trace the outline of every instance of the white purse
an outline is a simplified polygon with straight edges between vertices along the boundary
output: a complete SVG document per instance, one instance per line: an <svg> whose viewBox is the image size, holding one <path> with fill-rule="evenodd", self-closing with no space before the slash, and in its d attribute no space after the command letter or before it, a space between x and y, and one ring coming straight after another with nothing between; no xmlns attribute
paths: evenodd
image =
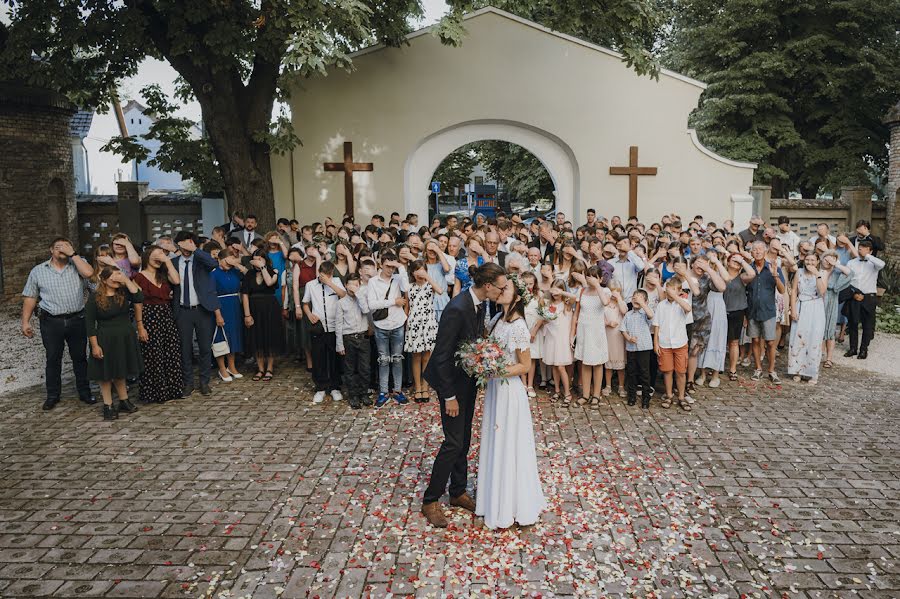
<svg viewBox="0 0 900 599"><path fill-rule="evenodd" d="M230 347L223 327L217 327L214 332L212 343L212 353L214 357L219 357L231 353ZM221 328L223 335L223 341L215 342L216 334Z"/></svg>

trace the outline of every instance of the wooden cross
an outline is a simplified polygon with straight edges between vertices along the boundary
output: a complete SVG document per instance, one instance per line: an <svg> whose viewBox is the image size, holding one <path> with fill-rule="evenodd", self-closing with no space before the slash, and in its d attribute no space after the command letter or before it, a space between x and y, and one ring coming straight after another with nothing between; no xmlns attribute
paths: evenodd
<svg viewBox="0 0 900 599"><path fill-rule="evenodd" d="M638 167L638 146L630 146L630 158L628 167L610 167L609 171L610 175L629 175L629 217L637 217L638 176L646 175L653 176L657 175L657 167Z"/></svg>
<svg viewBox="0 0 900 599"><path fill-rule="evenodd" d="M370 172L374 170L374 163L353 162L352 149L352 142L346 140L343 145L344 155L344 161L335 163L329 162L324 163L324 170L327 172L344 172L345 200L345 214L351 217L354 215L354 196L353 173L357 171Z"/></svg>

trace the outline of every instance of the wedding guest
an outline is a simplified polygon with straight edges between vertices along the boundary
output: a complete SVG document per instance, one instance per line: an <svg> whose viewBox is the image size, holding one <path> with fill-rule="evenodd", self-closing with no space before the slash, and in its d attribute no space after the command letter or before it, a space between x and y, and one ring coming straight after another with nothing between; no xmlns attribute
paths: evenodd
<svg viewBox="0 0 900 599"><path fill-rule="evenodd" d="M617 282L622 290L622 295L624 300L627 304L631 302L631 298L634 292L638 287L638 277L644 270L646 265L644 258L638 253L642 250L635 251L632 247L630 242L627 238L619 240L616 244L617 256L612 262L614 273L613 279Z"/></svg>
<svg viewBox="0 0 900 599"><path fill-rule="evenodd" d="M858 359L863 360L867 358L869 345L874 336L877 299L877 285L878 273L885 266L885 262L872 254L874 243L870 240L866 239L859 242L855 248L851 243L848 251L854 256L847 265L853 273L853 295L847 306L848 314L849 348L845 354L846 358L856 355ZM862 340L859 339L859 329L862 325ZM857 356L857 347L859 351Z"/></svg>
<svg viewBox="0 0 900 599"><path fill-rule="evenodd" d="M87 365L87 336L84 311L85 305L85 294L94 271L92 265L77 253L68 239L58 236L49 246L50 258L34 267L30 272L22 292L23 300L21 323L21 334L30 339L35 334L30 321L37 307L41 338L46 353L45 370L46 399L43 405L43 410L52 410L60 400L62 393L62 358L67 345L73 367L78 395L81 401L89 405L97 403L91 393Z"/></svg>
<svg viewBox="0 0 900 599"><path fill-rule="evenodd" d="M140 401L147 403L161 403L180 398L184 388L178 332L171 306L173 294L171 286L180 284L179 275L167 252L157 245L151 245L144 252L142 258L142 270L133 279L143 294L141 321L136 324L144 368L140 382Z"/></svg>
<svg viewBox="0 0 900 599"><path fill-rule="evenodd" d="M530 296L530 300L525 307L525 318L530 334L530 355L532 359L531 367L526 377L526 386L529 399L537 396L534 388L537 369L542 363L543 353L543 333L542 328L545 322L539 315L540 308L545 308L542 295L537 284L537 279L532 272L526 272L519 276Z"/></svg>
<svg viewBox="0 0 900 599"><path fill-rule="evenodd" d="M404 296L408 286L405 277L397 273L399 266L396 255L391 251L384 251L381 255L381 269L377 277L372 278L368 284L368 302L375 329L375 340L378 353L379 379L379 395L375 403L375 408L381 408L392 398L400 405L408 404L408 400L402 392L404 331L407 318L405 308L407 301ZM389 382L393 382L393 390L389 391ZM458 264L466 262L461 259Z"/></svg>
<svg viewBox="0 0 900 599"><path fill-rule="evenodd" d="M726 289L723 295L725 304L727 324L727 338L729 358L728 374L730 381L738 381L737 368L740 353L740 345L746 317L748 304L747 297L747 285L756 277L756 272L740 253L735 252L729 255L727 265Z"/></svg>
<svg viewBox="0 0 900 599"><path fill-rule="evenodd" d="M604 308L605 333L607 340L608 360L605 364L605 379L606 385L602 392L602 396L610 396L613 374L615 371L618 384L618 396L626 398L625 381L626 353L625 340L619 329L622 317L627 313L628 308L623 296L621 288L618 281L612 280L608 284L608 290L611 294L609 301Z"/></svg>
<svg viewBox="0 0 900 599"><path fill-rule="evenodd" d="M340 368L337 353L337 338L343 335L342 327L343 323L338 302L347 294L339 279L334 276L335 271L333 262L325 261L319 267L318 277L306 284L305 293L302 300L304 312L310 324L310 331L312 351L312 377L316 387L313 403L322 403L329 392L333 401L343 401L343 396L340 390Z"/></svg>
<svg viewBox="0 0 900 599"><path fill-rule="evenodd" d="M301 306L302 297L294 297L294 281L295 271L303 260L303 253L300 247L290 247L288 254L288 259L285 270L282 274L281 286L282 290L282 316L286 325L286 350L289 355L294 356L294 361L302 362L301 354L302 350L301 341L301 327L302 315L298 318L296 312Z"/></svg>
<svg viewBox="0 0 900 599"><path fill-rule="evenodd" d="M242 301L240 295L242 281L248 270L233 249L225 248L218 253L218 267L211 273L220 306L215 315L217 331L221 329L229 347L229 353L216 357L219 378L225 382L231 382L235 379L243 378L236 365L236 355L243 352L244 325Z"/></svg>
<svg viewBox="0 0 900 599"><path fill-rule="evenodd" d="M292 285L295 308L295 317L300 320L300 341L302 356L306 361L307 371L312 372L312 344L310 332L311 325L300 305L305 294L305 286L317 278L319 266L323 260L312 241L304 244L304 251L305 255L303 261L293 267ZM307 233L312 234L311 227ZM304 228L300 231L305 234Z"/></svg>
<svg viewBox="0 0 900 599"><path fill-rule="evenodd" d="M198 237L192 232L180 231L174 239L180 254L172 260L180 279L179 284L173 287L173 310L179 334L184 385L183 396L188 397L194 392L193 349L195 334L198 351L199 381L201 394L210 396L211 390L209 386L212 361L211 345L214 332L214 313L219 307L215 286L210 273L219 265L208 253L197 248Z"/></svg>
<svg viewBox="0 0 900 599"><path fill-rule="evenodd" d="M792 287L792 316L793 322L787 371L796 383L803 377L808 377L810 385L817 383L826 323L824 304L824 299L827 289L827 275L819 270L819 257L815 253L805 256L803 270L795 275Z"/></svg>
<svg viewBox="0 0 900 599"><path fill-rule="evenodd" d="M252 377L253 381L270 381L273 377L275 356L284 352L284 339L280 306L275 294L280 279L271 262L267 251L260 249L252 255L248 271L241 281L241 301L245 331L244 342L247 354L256 358L257 373Z"/></svg>
<svg viewBox="0 0 900 599"><path fill-rule="evenodd" d="M285 242L282 236L277 232L271 232L266 234L264 239L268 257L278 280L275 290L275 297L280 306L282 301L281 278L286 266L289 246Z"/></svg>
<svg viewBox="0 0 900 599"><path fill-rule="evenodd" d="M455 282L454 275L456 260L446 255L441 249L440 244L437 240L431 239L425 245L425 260L429 276L437 283L441 291L434 294L433 304L435 319L439 322L443 310L450 301L450 295L449 291Z"/></svg>
<svg viewBox="0 0 900 599"><path fill-rule="evenodd" d="M438 325L434 309L434 296L444 294L440 283L432 278L424 262L417 259L408 266L409 280L407 295L407 320L404 351L411 355L411 367L414 386L414 402L423 404L429 400L429 393L422 375L434 348Z"/></svg>
<svg viewBox="0 0 900 599"><path fill-rule="evenodd" d="M823 254L821 261L823 273L827 273L827 288L825 298L825 326L824 335L826 356L823 364L823 368L833 368L833 356L836 340L836 331L839 321L840 294L851 285L853 274L849 267L840 263L838 253L832 250Z"/></svg>
<svg viewBox="0 0 900 599"><path fill-rule="evenodd" d="M361 276L357 273L350 273L345 284L346 295L339 300L339 312L341 320L341 337L336 339L336 352L343 357L343 382L348 395L348 402L352 409L359 409L363 406L370 406L374 403L367 391L370 373L370 342L368 336L369 325L368 320L369 309L366 288L361 285Z"/></svg>
<svg viewBox="0 0 900 599"><path fill-rule="evenodd" d="M105 268L99 273L97 290L89 297L85 309L85 318L88 338L91 348L91 357L88 363L88 374L91 380L98 381L103 402L103 420L117 419L119 412L129 413L137 411L137 407L129 400L126 379L139 377L143 368L137 332L130 318L130 310L134 305L137 323L142 324L139 306L144 299L139 286L122 271ZM113 405L112 392L114 386L119 400Z"/></svg>
<svg viewBox="0 0 900 599"><path fill-rule="evenodd" d="M648 306L648 296L646 291L642 289L636 289L632 297L632 307L622 320L620 330L626 342L626 379L627 401L628 405L632 406L636 404L638 386L642 391L642 401L641 406L644 410L649 408L653 392L653 388L650 377L650 364L654 357L651 324L654 314L653 310Z"/></svg>
<svg viewBox="0 0 900 599"><path fill-rule="evenodd" d="M121 270L131 279L141 266L141 256L137 251L127 235L123 233L118 233L112 237L110 245L111 247L111 256L120 270Z"/></svg>
<svg viewBox="0 0 900 599"><path fill-rule="evenodd" d="M790 217L782 215L778 219L778 223L779 231L777 235L783 246L790 252L792 256L797 256L799 252L800 237L791 229Z"/></svg>
<svg viewBox="0 0 900 599"><path fill-rule="evenodd" d="M884 245L881 238L871 235L871 226L870 222L864 219L860 219L856 224L856 235L849 238L849 243L858 249L859 243L865 240L871 241L872 245L872 250L871 255L877 257L879 252L884 251Z"/></svg>
<svg viewBox="0 0 900 599"><path fill-rule="evenodd" d="M578 401L579 405L589 404L593 407L598 406L602 391L604 366L609 360L607 336L598 334L596 330L598 323L604 322L605 308L611 299L609 290L601 286L601 272L597 266L592 266L584 274L585 286L581 289L574 316L575 330L573 336L575 340L575 360L581 363L580 367L582 396Z"/></svg>
<svg viewBox="0 0 900 599"><path fill-rule="evenodd" d="M342 285L345 285L348 275L356 271L357 266L349 242L341 240L335 244L335 276L340 280Z"/></svg>
<svg viewBox="0 0 900 599"><path fill-rule="evenodd" d="M724 367L724 357L727 334L727 319L722 293L726 288L726 283L719 269L724 270L714 250L706 254L697 255L691 263L691 278L696 286L696 290L692 289L692 312L693 324L690 341L687 377L687 393L689 397L694 391L694 378L699 367L704 383L705 377L704 367L715 370L715 380L718 380L718 370ZM709 356L705 355L712 342L712 351ZM701 356L707 357L708 363L701 362ZM711 258L715 261L712 265Z"/></svg>
<svg viewBox="0 0 900 599"><path fill-rule="evenodd" d="M678 404L684 411L691 411L691 406L685 399L686 378L688 358L688 344L687 325L692 322L692 311L691 302L681 296L683 282L680 277L676 276L669 279L665 285L665 299L658 304L652 321L654 332L654 352L658 357L660 371L664 374L665 394L660 405L664 408L670 408L674 398L673 387L673 373L678 396Z"/></svg>
<svg viewBox="0 0 900 599"><path fill-rule="evenodd" d="M765 348L768 364L768 376L772 383L780 384L780 379L775 371L776 333L776 303L775 292L785 294L785 280L783 271L774 262L766 260L767 245L763 242L759 241L752 243L751 252L753 260L751 265L755 273L755 277L748 285L748 295L747 332L752 341L755 370L751 378L755 381L762 379L762 356Z"/></svg>
<svg viewBox="0 0 900 599"><path fill-rule="evenodd" d="M571 404L570 380L566 368L572 365L574 358L570 333L573 315L572 311L566 300L568 295L564 281L556 280L550 285L549 296L549 303L546 314L554 316L543 326L544 334L543 349L544 363L552 367L554 391L550 398L552 402L560 399L560 386L563 392L563 405Z"/></svg>

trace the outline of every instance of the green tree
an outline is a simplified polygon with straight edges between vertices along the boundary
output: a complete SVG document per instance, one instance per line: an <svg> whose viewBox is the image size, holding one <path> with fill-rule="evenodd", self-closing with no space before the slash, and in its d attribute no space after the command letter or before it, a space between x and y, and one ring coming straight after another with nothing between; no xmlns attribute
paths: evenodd
<svg viewBox="0 0 900 599"><path fill-rule="evenodd" d="M351 51L375 42L396 46L403 42L410 18L423 14L418 0L337 0L333 1L239 0L224 2L205 0L12 0L8 30L4 27L5 47L0 60L0 79L15 79L60 91L80 106L109 107L119 80L135 74L145 57L167 60L184 81L180 99L195 98L200 105L208 138L199 144L187 144L185 123L171 120L171 106L154 105L163 121L153 134L174 147L159 159L184 166L192 148L197 156L212 154L231 207L257 213L263 225L274 225L274 206L269 152L284 151L298 142L285 114L273 119L275 100L286 100L291 81L338 66L349 67ZM120 139L116 149L131 155L141 151ZM455 41L453 28L448 28L447 43Z"/></svg>
<svg viewBox="0 0 900 599"><path fill-rule="evenodd" d="M491 178L497 180L500 187L504 189L511 200L530 202L539 199L553 197L554 186L549 174L544 166L531 152L520 146L509 142L491 140L476 143L477 152L487 175Z"/></svg>
<svg viewBox="0 0 900 599"><path fill-rule="evenodd" d="M900 0L796 0L680 0L663 63L710 84L691 120L706 145L730 158L758 162L757 182L772 185L776 197L798 190L808 197L820 191L837 191L842 185L865 184L886 165L888 132L880 120L900 95Z"/></svg>
<svg viewBox="0 0 900 599"><path fill-rule="evenodd" d="M470 181L471 174L480 159L474 144L468 144L455 150L444 159L438 167L433 176L433 180L441 183L442 194L452 193L454 188L461 188Z"/></svg>

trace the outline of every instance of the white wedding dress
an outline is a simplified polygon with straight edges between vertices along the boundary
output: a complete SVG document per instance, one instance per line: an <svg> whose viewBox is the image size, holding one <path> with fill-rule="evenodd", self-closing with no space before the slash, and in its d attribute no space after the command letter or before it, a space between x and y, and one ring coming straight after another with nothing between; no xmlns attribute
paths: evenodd
<svg viewBox="0 0 900 599"><path fill-rule="evenodd" d="M514 524L529 525L537 521L546 504L538 472L533 425L526 388L519 377L510 377L503 379L491 379L487 384L484 401L476 497L476 515L483 516L486 527L491 529L508 527ZM505 349L507 361L511 364L517 362L516 350L530 349L530 334L524 318L509 323L499 320L492 333Z"/></svg>

